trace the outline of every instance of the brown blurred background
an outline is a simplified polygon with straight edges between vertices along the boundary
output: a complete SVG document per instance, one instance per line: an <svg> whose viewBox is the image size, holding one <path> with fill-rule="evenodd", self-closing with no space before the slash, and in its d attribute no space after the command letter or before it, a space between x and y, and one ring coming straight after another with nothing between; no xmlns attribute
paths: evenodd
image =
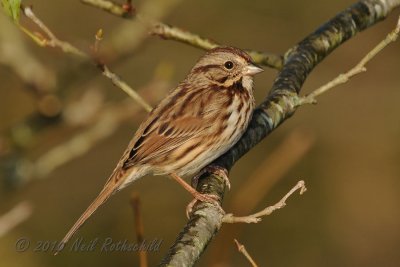
<svg viewBox="0 0 400 267"><path fill-rule="evenodd" d="M321 96L318 105L300 108L295 115L238 162L230 174L232 188L224 200L225 210L241 215L248 209L247 201L254 203L253 212L278 201L299 179L304 179L308 190L303 196L294 195L285 207L255 225L225 225L203 255L198 266L249 266L243 256L237 252L233 238L242 242L260 266L400 266L400 117L399 42L389 46L367 66L367 72ZM145 113L135 102L100 74L93 65L56 49L40 48L0 17L0 52L0 83L1 176L0 216L26 200L32 209L31 215L19 225L0 236L0 266L139 266L136 252L63 252L55 257L49 252L34 252L33 248L41 240L55 241L60 239L100 190ZM92 45L97 28L104 28L105 38L102 44L103 57L110 67L153 104L182 79L203 51L186 45L153 37L144 38L139 23L115 17L100 10L83 5L78 1L56 1L30 0L23 3L33 5L35 13L60 37L84 49ZM356 1L228 1L212 1L144 0L134 3L139 11L145 5L145 15L233 46L277 53L282 53L326 21ZM160 251L148 253L150 265L157 265L186 221L184 210L191 197L167 177L146 177L115 196L90 219L76 235L88 241L98 237L135 242L134 219L129 200L133 190L140 193L146 240L163 239ZM386 20L360 34L342 46L317 67L304 86L303 93L309 92L352 67L393 28L399 14L397 10ZM255 81L258 103L265 97L276 74L275 70L267 69ZM15 243L21 236L31 240L31 247L25 252L16 252ZM58 154L53 150L80 136L87 138L67 149ZM259 192L240 196L239 192L253 183ZM45 119L34 119L39 110L49 116ZM51 170L59 156L66 162ZM27 28L36 28L24 18L22 22ZM59 109L68 109L67 114L59 115ZM122 35L119 31L125 27L129 30ZM54 94L55 98L43 98Z"/></svg>

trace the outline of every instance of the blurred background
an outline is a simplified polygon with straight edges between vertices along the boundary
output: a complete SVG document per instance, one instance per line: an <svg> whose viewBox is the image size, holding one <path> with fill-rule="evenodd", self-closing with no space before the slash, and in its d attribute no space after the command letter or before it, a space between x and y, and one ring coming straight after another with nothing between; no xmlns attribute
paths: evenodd
<svg viewBox="0 0 400 267"><path fill-rule="evenodd" d="M243 215L260 210L275 203L301 179L305 180L308 191L302 196L295 194L284 208L265 218L257 225L225 225L204 253L197 266L249 266L234 244L234 237L244 244L259 266L400 266L400 192L400 91L399 66L400 46L398 42L388 47L367 65L368 71L320 97L318 105L304 107L240 160L230 173L232 190L226 194L223 207L228 212ZM139 266L137 252L72 252L67 250L55 257L49 252L33 252L39 241L58 241L99 192L146 112L98 71L94 64L56 49L39 47L0 13L0 193L0 250L1 266ZM204 52L184 44L149 36L142 24L134 20L124 20L76 1L62 1L26 0L24 4L33 5L35 14L60 38L88 51L99 28L105 29L100 53L107 65L153 105L181 80ZM141 0L132 2L143 16L168 23L228 45L281 54L336 14L355 2L350 0L328 1L228 1ZM162 240L159 250L148 252L150 266L156 265L162 258L186 222L185 208L191 196L167 177L146 177L113 197L84 226L73 241L80 237L87 241L99 238L100 242L109 237L116 241L127 239L135 243L134 217L130 201L133 192L139 193L145 240ZM351 68L394 28L400 11L395 11L383 22L358 35L338 49L313 71L302 89L303 94L311 91ZM261 102L268 92L277 71L266 68L265 72L255 78L256 101ZM16 241L25 236L31 243L25 252L16 252ZM25 18L20 23L33 31L39 29Z"/></svg>

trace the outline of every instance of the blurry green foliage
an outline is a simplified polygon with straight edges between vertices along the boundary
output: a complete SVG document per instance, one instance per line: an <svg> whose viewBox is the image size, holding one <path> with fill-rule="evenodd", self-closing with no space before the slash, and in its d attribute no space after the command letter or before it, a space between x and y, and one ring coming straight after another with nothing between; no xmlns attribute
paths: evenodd
<svg viewBox="0 0 400 267"><path fill-rule="evenodd" d="M14 20L14 22L18 22L20 15L20 10L21 0L1 0L1 5L6 14Z"/></svg>

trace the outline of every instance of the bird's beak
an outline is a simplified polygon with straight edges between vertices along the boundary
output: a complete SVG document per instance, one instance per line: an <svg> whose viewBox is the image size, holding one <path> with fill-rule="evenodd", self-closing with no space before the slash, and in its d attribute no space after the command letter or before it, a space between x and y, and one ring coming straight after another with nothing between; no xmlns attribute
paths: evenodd
<svg viewBox="0 0 400 267"><path fill-rule="evenodd" d="M255 65L254 63L251 63L245 67L244 70L244 75L247 75L252 76L265 70L263 70L263 69Z"/></svg>

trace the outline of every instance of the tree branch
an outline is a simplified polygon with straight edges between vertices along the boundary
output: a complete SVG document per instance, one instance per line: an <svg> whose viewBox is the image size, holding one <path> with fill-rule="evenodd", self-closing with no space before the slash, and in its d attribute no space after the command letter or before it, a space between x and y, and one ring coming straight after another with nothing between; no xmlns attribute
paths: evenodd
<svg viewBox="0 0 400 267"><path fill-rule="evenodd" d="M275 80L271 90L264 102L256 109L247 131L235 146L213 163L230 170L237 160L268 135L295 112L298 106L299 94L303 84L311 71L317 65L336 48L363 30L386 18L391 11L400 5L400 0L365 0L357 3L342 12L288 51L282 69ZM165 266L193 266L211 240L221 227L223 216L213 205L206 203L201 203L194 207L192 216L177 238L160 265ZM203 175L199 180L197 190L202 193L214 194L222 200L225 190L223 179L215 175Z"/></svg>

